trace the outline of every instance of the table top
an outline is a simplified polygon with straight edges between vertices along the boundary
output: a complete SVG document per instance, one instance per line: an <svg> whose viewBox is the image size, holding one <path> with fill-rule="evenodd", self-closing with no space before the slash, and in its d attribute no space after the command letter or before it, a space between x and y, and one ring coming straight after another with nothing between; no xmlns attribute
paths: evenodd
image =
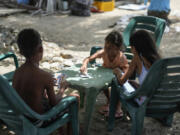
<svg viewBox="0 0 180 135"><path fill-rule="evenodd" d="M111 69L105 68L101 66L91 66L89 63L88 68L88 75L90 76L89 78L85 78L81 77L80 70L80 68L82 64L76 64L76 65L69 67L68 67L61 71L59 72L66 74L67 78L65 79L70 83L70 87L81 90L94 88L97 89L101 89L110 84L114 76Z"/></svg>

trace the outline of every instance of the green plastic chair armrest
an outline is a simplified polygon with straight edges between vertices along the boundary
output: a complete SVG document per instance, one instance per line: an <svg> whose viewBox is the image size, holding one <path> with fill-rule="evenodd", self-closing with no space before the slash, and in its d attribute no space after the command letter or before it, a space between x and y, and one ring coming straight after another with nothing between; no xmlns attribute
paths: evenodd
<svg viewBox="0 0 180 135"><path fill-rule="evenodd" d="M64 98L57 104L57 105L52 108L47 112L41 115L33 115L37 118L35 119L42 120L47 120L51 119L51 118L56 116L57 115L61 112L62 112L67 109L68 109L70 105L74 104L78 104L78 102L76 98L77 97L69 96Z"/></svg>
<svg viewBox="0 0 180 135"><path fill-rule="evenodd" d="M17 58L15 54L11 52L8 52L8 53L0 55L0 61L1 61L7 58L12 57L13 57L16 68L16 70L19 66Z"/></svg>

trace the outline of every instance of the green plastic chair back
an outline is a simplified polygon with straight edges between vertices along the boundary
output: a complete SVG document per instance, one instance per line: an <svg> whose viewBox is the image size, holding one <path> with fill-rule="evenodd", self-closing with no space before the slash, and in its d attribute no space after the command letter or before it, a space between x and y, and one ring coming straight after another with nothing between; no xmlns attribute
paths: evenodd
<svg viewBox="0 0 180 135"><path fill-rule="evenodd" d="M14 60L14 62L16 69L19 67L18 60L15 54L11 52L8 52L8 53L0 55L0 61L1 61L7 58L13 58ZM9 82L11 82L14 74L14 71L10 72L9 72L3 75Z"/></svg>
<svg viewBox="0 0 180 135"><path fill-rule="evenodd" d="M27 105L17 93L9 84L7 80L4 76L0 76L0 119L7 125L8 129L13 130L16 134L21 135L47 135L51 133L68 122L72 122L73 131L73 135L77 135L79 134L78 125L78 103L76 98L74 97L70 97L64 98L55 106L47 112L41 115L35 112L28 106ZM69 110L67 112L62 115L57 117L57 119L51 122L52 123L48 125L45 127L37 127L33 122L28 119L29 118L37 120L46 121L50 120L65 110Z"/></svg>
<svg viewBox="0 0 180 135"><path fill-rule="evenodd" d="M121 102L123 107L129 114L132 120L132 127L131 134L134 135L141 135L143 127L144 119L145 116L152 117L161 120L162 124L166 126L171 126L173 119L173 114L180 111L180 61L180 57L174 57L172 58L168 58L162 59L153 64L149 72L140 88L139 88L133 93L128 95L124 93L123 88L119 85L118 84L117 79L114 79L112 84L110 112L109 119L109 124L108 128L111 132L112 128L113 130L114 122L115 107L116 101L117 102L119 98ZM147 97L143 103L143 104L139 105L133 100L136 98L142 97L140 96L145 96Z"/></svg>
<svg viewBox="0 0 180 135"><path fill-rule="evenodd" d="M166 25L166 21L162 19L156 17L150 16L136 16L131 19L129 23L125 29L123 33L123 41L125 46L128 47L129 45L129 41L131 34L135 31L139 29L144 29L149 31L152 32L153 35L157 46L159 47L160 46L160 42L162 38Z"/></svg>
<svg viewBox="0 0 180 135"><path fill-rule="evenodd" d="M104 47L97 46L93 46L90 51L90 57L92 55L103 48ZM96 60L92 60L91 62L90 60L90 64L96 64Z"/></svg>

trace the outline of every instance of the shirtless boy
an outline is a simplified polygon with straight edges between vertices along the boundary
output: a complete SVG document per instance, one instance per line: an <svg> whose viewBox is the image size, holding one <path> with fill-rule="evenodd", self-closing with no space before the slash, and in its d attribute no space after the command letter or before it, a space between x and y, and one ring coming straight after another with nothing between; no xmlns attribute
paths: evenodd
<svg viewBox="0 0 180 135"><path fill-rule="evenodd" d="M52 75L44 71L39 68L39 63L42 58L43 54L43 49L42 42L40 36L38 32L32 29L24 29L19 33L17 41L20 52L26 59L25 63L19 68L16 70L13 79L13 86L26 103L36 112L40 114L44 113L45 112L42 100L47 97L44 96L47 94L50 106L52 106L56 105L59 101L62 94L66 86L64 84L61 88L58 94L59 95L55 95L54 90L54 80ZM59 97L58 101L57 97Z"/></svg>

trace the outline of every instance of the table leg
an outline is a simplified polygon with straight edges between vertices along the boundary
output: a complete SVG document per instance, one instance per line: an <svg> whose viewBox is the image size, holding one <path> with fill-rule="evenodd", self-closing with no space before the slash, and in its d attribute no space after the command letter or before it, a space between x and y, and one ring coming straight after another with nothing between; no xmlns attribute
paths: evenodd
<svg viewBox="0 0 180 135"><path fill-rule="evenodd" d="M116 89L116 86L113 80L111 89L110 104L109 112L108 125L108 131L112 131L113 127L114 127L115 115L117 104L119 100L119 94Z"/></svg>
<svg viewBox="0 0 180 135"><path fill-rule="evenodd" d="M84 135L88 135L89 131L89 128L91 124L91 120L94 109L94 104L95 106L96 99L98 92L96 89L92 88L91 89L90 88L86 94L86 106L85 110L84 123L85 127L84 125Z"/></svg>
<svg viewBox="0 0 180 135"><path fill-rule="evenodd" d="M80 108L83 108L84 107L84 103L85 93L81 91L80 92Z"/></svg>

